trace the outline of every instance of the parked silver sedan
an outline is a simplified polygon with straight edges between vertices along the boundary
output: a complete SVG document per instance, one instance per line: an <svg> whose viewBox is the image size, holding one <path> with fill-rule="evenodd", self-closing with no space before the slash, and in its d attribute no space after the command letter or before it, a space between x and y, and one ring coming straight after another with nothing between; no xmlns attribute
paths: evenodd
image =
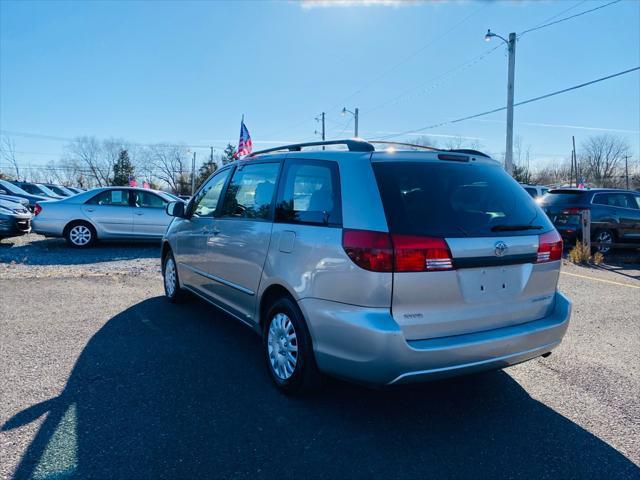
<svg viewBox="0 0 640 480"><path fill-rule="evenodd" d="M99 240L160 240L172 219L166 212L166 205L174 199L161 192L153 190L124 187L107 187L90 190L61 200L38 202L35 207L32 227L34 232L53 237L64 237L71 246L81 248L89 247Z"/></svg>

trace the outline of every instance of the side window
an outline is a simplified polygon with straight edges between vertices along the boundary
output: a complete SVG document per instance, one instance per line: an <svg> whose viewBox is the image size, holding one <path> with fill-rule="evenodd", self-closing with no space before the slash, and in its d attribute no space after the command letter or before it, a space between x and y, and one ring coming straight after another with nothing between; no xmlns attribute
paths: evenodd
<svg viewBox="0 0 640 480"><path fill-rule="evenodd" d="M633 195L633 199L635 202L635 207L636 209L640 209L640 195Z"/></svg>
<svg viewBox="0 0 640 480"><path fill-rule="evenodd" d="M129 190L108 190L100 193L96 195L85 203L89 204L105 206L129 206Z"/></svg>
<svg viewBox="0 0 640 480"><path fill-rule="evenodd" d="M266 219L270 218L270 212L275 190L279 167L280 163L259 163L255 164L246 164L239 167L235 172L228 187L224 200L222 216L237 218Z"/></svg>
<svg viewBox="0 0 640 480"><path fill-rule="evenodd" d="M278 196L276 214L276 221L288 223L294 223L335 226L340 226L342 222L338 167L336 163L329 161L304 160L287 162L283 176L282 185Z"/></svg>
<svg viewBox="0 0 640 480"><path fill-rule="evenodd" d="M163 199L159 196L155 194L150 192L134 191L135 207L154 208L165 208L168 202Z"/></svg>
<svg viewBox="0 0 640 480"><path fill-rule="evenodd" d="M534 188L528 187L524 189L529 193L529 194L532 198L536 198L537 196L537 190Z"/></svg>
<svg viewBox="0 0 640 480"><path fill-rule="evenodd" d="M193 201L192 211L194 216L199 217L213 217L217 207L222 190L229 175L230 169L226 169L215 174L203 187L196 195Z"/></svg>

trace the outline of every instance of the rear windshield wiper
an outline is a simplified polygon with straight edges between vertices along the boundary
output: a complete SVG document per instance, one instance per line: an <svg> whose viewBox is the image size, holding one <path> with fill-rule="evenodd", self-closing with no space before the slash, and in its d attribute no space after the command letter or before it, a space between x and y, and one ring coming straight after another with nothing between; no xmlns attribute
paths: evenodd
<svg viewBox="0 0 640 480"><path fill-rule="evenodd" d="M491 227L491 232L506 231L510 231L531 230L539 230L544 227L537 225L508 225L498 225Z"/></svg>

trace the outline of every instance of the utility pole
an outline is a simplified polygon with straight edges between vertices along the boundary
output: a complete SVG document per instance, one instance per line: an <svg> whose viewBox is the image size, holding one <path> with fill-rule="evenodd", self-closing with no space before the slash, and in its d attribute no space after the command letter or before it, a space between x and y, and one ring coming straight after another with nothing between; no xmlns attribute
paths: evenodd
<svg viewBox="0 0 640 480"><path fill-rule="evenodd" d="M628 160L629 156L627 155L628 156L624 156L625 162L625 168L626 186L626 190L629 190L629 183L628 164Z"/></svg>
<svg viewBox="0 0 640 480"><path fill-rule="evenodd" d="M321 135L323 143L325 140L325 112L322 112L320 116L315 118L316 121L320 121L322 126ZM325 146L323 144L322 149L325 150ZM319 132L315 131L316 135Z"/></svg>
<svg viewBox="0 0 640 480"><path fill-rule="evenodd" d="M578 186L578 168L576 151L575 146L575 136L572 136L573 153L572 153L575 172L575 184L577 188Z"/></svg>
<svg viewBox="0 0 640 480"><path fill-rule="evenodd" d="M196 153L195 151L193 152L192 163L191 186L191 194L193 197L193 195L195 191L195 179L196 159Z"/></svg>
<svg viewBox="0 0 640 480"><path fill-rule="evenodd" d="M507 97L507 124L506 139L505 162L505 170L511 175L513 175L513 119L514 97L515 54L516 52L516 32L509 33L508 40L488 30L484 38L488 42L494 37L501 39L507 45L508 51L508 74Z"/></svg>
<svg viewBox="0 0 640 480"><path fill-rule="evenodd" d="M515 33L509 33L508 50L509 54L508 63L508 75L507 108L507 124L506 147L505 166L507 171L511 176L513 173L513 120L514 98L514 85L515 63L516 37Z"/></svg>
<svg viewBox="0 0 640 480"><path fill-rule="evenodd" d="M211 145L210 150L210 162L213 163L213 148Z"/></svg>
<svg viewBox="0 0 640 480"><path fill-rule="evenodd" d="M355 122L355 137L358 138L358 132L359 114L359 110L356 106L355 110L355 114L354 115L355 119L354 124Z"/></svg>
<svg viewBox="0 0 640 480"><path fill-rule="evenodd" d="M344 107L342 110L342 115L344 115L347 113L351 113L354 117L355 132L355 136L357 139L358 135L359 117L359 110L356 106L355 111L352 112Z"/></svg>

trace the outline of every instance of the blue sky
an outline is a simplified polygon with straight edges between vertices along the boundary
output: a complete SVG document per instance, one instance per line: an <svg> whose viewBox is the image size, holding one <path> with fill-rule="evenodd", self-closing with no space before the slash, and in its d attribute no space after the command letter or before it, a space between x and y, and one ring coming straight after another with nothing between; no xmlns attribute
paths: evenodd
<svg viewBox="0 0 640 480"><path fill-rule="evenodd" d="M121 137L137 143L172 142L223 147L227 141L236 143L242 113L256 146L270 146L271 142L312 140L318 126L313 117L327 111L328 138L352 136L353 124L339 113L343 106L360 109L360 137L373 138L431 125L505 105L507 61L504 47L461 69L446 73L497 45L482 41L487 28L504 36L530 28L574 6L562 17L602 5L607 1L530 1L456 2L363 4L319 2L176 2L164 1L20 2L0 1L0 129L12 132L25 132L64 138L90 134L100 138ZM517 45L515 98L517 102L640 65L640 1L624 0L616 5L522 36ZM640 75L636 72L592 86L515 109L515 130L537 163L547 163L569 154L572 134L578 143L587 136L608 131L626 137L637 157L640 146ZM478 140L485 150L499 157L504 149L504 111L478 119L440 127L423 132L444 143L452 135ZM59 157L65 141L13 136L20 161L36 166Z"/></svg>

